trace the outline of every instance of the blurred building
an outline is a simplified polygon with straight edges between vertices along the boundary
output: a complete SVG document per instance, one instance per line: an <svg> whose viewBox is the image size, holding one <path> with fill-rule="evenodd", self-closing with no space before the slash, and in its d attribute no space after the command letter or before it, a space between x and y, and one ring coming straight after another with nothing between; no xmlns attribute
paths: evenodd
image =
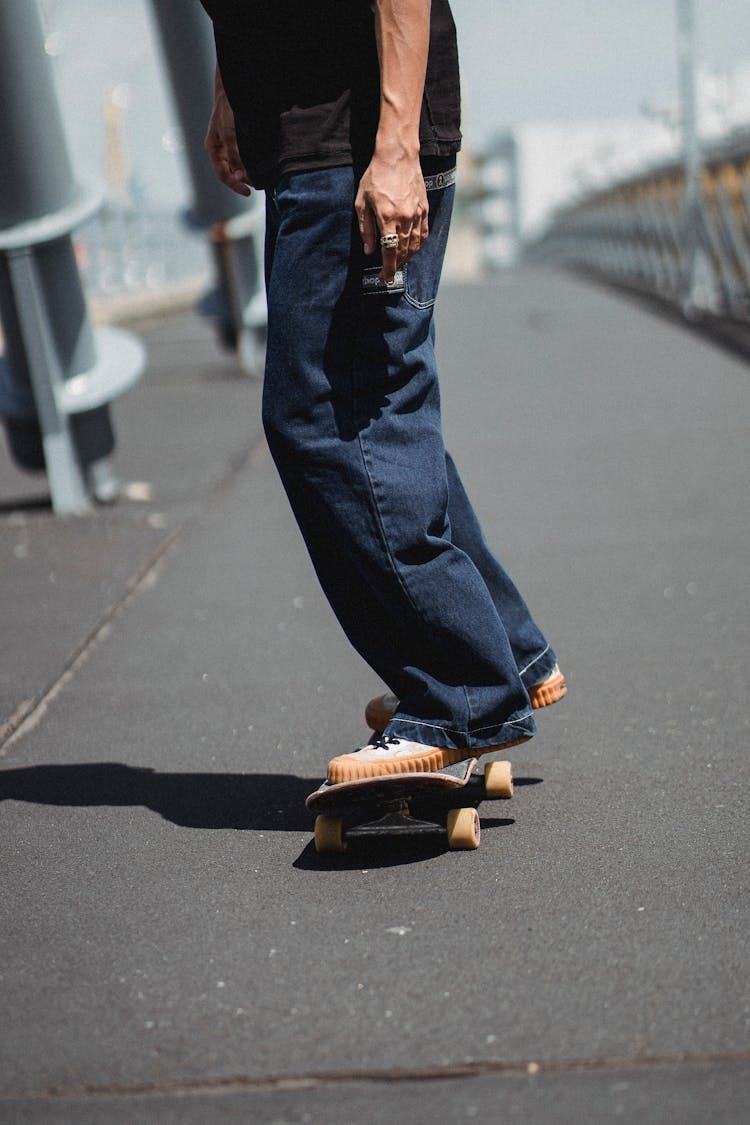
<svg viewBox="0 0 750 1125"><path fill-rule="evenodd" d="M593 121L561 122L536 121L519 124L497 133L478 158L478 182L474 190L477 223L481 231L485 266L494 270L514 264L525 242L540 236L556 209L612 184L679 157L681 144L679 111L676 101L660 106L645 107L641 117ZM706 145L728 140L750 127L750 63L723 77L704 71L699 74L700 134Z"/></svg>

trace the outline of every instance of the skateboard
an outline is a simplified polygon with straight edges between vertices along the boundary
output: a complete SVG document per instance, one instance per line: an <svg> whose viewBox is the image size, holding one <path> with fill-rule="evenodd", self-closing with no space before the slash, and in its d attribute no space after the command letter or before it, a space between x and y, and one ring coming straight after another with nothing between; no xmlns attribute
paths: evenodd
<svg viewBox="0 0 750 1125"><path fill-rule="evenodd" d="M510 798L513 793L511 762L494 761L487 764L483 772L477 771L478 759L471 758L439 771L388 775L333 784L325 782L306 799L306 808L315 814L315 845L317 853L338 853L346 851L350 841L382 836L414 836L447 835L448 847L453 850L476 849L480 842L480 820L477 807L483 799Z"/></svg>

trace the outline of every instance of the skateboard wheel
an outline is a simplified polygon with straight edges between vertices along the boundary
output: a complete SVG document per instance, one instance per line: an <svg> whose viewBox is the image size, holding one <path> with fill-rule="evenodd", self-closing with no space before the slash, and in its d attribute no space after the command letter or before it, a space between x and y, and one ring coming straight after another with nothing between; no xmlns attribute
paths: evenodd
<svg viewBox="0 0 750 1125"><path fill-rule="evenodd" d="M447 820L448 843L451 850L469 850L478 848L480 840L480 820L477 810L472 807L463 807L450 810Z"/></svg>
<svg viewBox="0 0 750 1125"><path fill-rule="evenodd" d="M318 815L315 821L315 847L317 853L343 853L348 849L343 833L343 818L325 815Z"/></svg>
<svg viewBox="0 0 750 1125"><path fill-rule="evenodd" d="M513 796L512 764L508 761L494 761L487 764L484 773L485 792L488 798L509 798Z"/></svg>

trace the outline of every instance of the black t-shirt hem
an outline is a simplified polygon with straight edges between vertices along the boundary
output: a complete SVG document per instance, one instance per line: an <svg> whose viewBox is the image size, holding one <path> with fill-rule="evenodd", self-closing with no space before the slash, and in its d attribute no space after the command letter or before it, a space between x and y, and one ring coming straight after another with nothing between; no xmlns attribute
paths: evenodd
<svg viewBox="0 0 750 1125"><path fill-rule="evenodd" d="M281 160L272 168L265 169L262 178L253 185L260 189L273 188L283 176L302 172L350 166L354 163L351 152L339 150L328 154L314 153L307 155L295 155ZM455 163L455 157L460 148L460 141L444 142L431 141L421 147L420 160L427 174L443 170Z"/></svg>

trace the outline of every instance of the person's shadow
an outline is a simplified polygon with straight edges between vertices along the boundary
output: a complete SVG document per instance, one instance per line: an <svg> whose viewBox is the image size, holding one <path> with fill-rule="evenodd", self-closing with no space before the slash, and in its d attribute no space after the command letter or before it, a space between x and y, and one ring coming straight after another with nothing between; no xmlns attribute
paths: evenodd
<svg viewBox="0 0 750 1125"><path fill-rule="evenodd" d="M293 831L311 830L313 819L304 806L305 799L323 780L280 774L168 773L111 762L86 764L48 765L0 770L0 798L51 805L79 807L108 806L144 806L179 826L200 829L246 829Z"/></svg>

